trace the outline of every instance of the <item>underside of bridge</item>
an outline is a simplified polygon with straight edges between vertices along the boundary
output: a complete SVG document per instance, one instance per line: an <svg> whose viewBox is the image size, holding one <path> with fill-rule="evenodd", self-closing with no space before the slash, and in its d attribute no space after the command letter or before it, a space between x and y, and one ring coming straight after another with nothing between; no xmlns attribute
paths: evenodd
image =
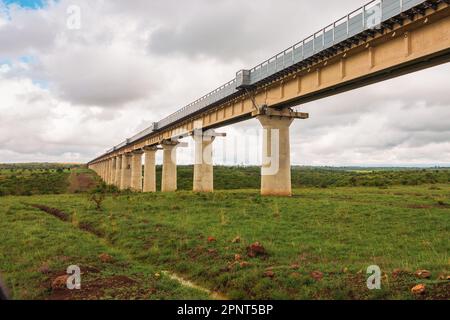
<svg viewBox="0 0 450 320"><path fill-rule="evenodd" d="M261 173L261 194L267 195L291 196L290 126L295 119L307 119L310 115L299 112L294 112L291 107L430 67L450 61L450 10L449 1L435 1L423 1L418 5L383 22L380 27L364 31L254 84L242 88L237 92L166 126L153 131L137 140L114 149L89 163L89 167L94 170L108 183L123 189L148 192L156 192L155 153L162 148L164 157L163 163L162 192L171 192L177 190L176 157L176 150L182 139L192 135L195 143L194 192L213 192L213 172L212 155L213 141L218 134L212 130L228 125L252 118L257 118L264 129L264 136L262 149L263 161ZM144 153L144 173L142 174L142 157Z"/></svg>

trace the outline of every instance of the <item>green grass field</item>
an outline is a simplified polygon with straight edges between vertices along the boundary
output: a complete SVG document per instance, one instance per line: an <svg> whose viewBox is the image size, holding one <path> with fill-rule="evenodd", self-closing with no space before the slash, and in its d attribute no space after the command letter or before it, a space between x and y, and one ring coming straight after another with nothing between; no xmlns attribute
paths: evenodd
<svg viewBox="0 0 450 320"><path fill-rule="evenodd" d="M232 181L241 181L240 187L253 183L253 188L238 190L223 190L210 194L197 194L187 191L164 194L107 193L99 211L87 192L77 189L71 194L0 197L0 271L11 290L14 299L164 299L195 298L204 299L217 297L233 299L450 299L449 269L450 189L447 170L378 171L359 173L335 170L303 170L303 180L319 177L321 187L297 187L292 198L269 198L258 196L258 172L253 168L219 168L216 172L216 187ZM86 271L82 278L82 290L78 292L59 292L51 289L52 280L73 263ZM377 264L383 273L381 290L368 291L366 268ZM360 186L335 187L335 183L361 184L382 178L388 182L378 187ZM248 247L257 241L265 248L265 255L249 257ZM171 279L171 274L186 279L213 293L207 293ZM58 218L32 205L44 205L66 215L67 219ZM189 170L188 166L179 171L180 185L189 187ZM421 280L413 274L422 268L431 271L431 278ZM414 296L410 289L418 284L426 284L426 293ZM90 173L84 169L76 169L67 178ZM106 264L98 256L105 252L114 259ZM302 175L294 169L293 180Z"/></svg>

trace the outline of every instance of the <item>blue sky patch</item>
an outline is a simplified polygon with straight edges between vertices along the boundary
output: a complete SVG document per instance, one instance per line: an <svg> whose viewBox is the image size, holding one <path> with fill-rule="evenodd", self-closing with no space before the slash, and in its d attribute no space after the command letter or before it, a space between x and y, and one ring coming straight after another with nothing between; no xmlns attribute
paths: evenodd
<svg viewBox="0 0 450 320"><path fill-rule="evenodd" d="M44 5L45 0L0 0L0 3L6 4L4 5L16 4L22 7L34 9L42 8Z"/></svg>

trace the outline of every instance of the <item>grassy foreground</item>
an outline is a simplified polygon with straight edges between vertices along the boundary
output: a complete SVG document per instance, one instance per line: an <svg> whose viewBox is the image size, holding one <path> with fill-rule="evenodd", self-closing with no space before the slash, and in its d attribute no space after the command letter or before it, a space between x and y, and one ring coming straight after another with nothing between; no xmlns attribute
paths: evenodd
<svg viewBox="0 0 450 320"><path fill-rule="evenodd" d="M207 298L207 294L181 286L164 275L163 271L169 271L229 298L244 299L450 299L449 269L450 188L448 184L414 186L331 188L298 188L293 198L262 198L256 190L220 191L210 195L181 192L170 194L119 194L107 196L99 212L85 194L18 197L11 196L0 198L0 269L15 298L52 298L56 293L49 288L53 277L63 273L68 265L77 264L86 269L87 289L67 298L137 298L146 299ZM369 291L366 286L366 268L371 265L379 265L383 273L382 290ZM58 209L68 216L66 222L30 206L36 204ZM250 258L247 247L258 241L264 248L263 254ZM430 279L418 279L413 273L421 268L431 271ZM426 284L426 293L413 296L411 288L420 283ZM104 263L97 257L106 252L114 258L114 262ZM117 277L118 287L107 285Z"/></svg>
<svg viewBox="0 0 450 320"><path fill-rule="evenodd" d="M197 290L183 287L178 283L158 274L159 269L150 264L143 264L130 257L127 252L109 245L107 241L81 229L70 222L64 222L35 208L25 204L24 199L12 197L1 199L0 218L0 269L11 295L15 299L53 299L57 300L78 299L206 299L207 295ZM82 277L82 290L71 291L59 286L55 286L54 280L66 274L66 269L73 264L81 267ZM37 196L33 201L40 200Z"/></svg>

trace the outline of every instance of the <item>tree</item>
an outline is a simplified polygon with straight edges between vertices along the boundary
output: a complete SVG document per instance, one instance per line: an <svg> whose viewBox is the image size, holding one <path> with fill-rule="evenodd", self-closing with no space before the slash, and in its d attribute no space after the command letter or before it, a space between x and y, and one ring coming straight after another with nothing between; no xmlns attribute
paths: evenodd
<svg viewBox="0 0 450 320"><path fill-rule="evenodd" d="M90 197L90 200L95 203L96 207L96 210L100 211L103 210L102 205L103 201L105 200L108 187L107 186L105 183L101 183L101 184L96 187L96 188L92 190Z"/></svg>

